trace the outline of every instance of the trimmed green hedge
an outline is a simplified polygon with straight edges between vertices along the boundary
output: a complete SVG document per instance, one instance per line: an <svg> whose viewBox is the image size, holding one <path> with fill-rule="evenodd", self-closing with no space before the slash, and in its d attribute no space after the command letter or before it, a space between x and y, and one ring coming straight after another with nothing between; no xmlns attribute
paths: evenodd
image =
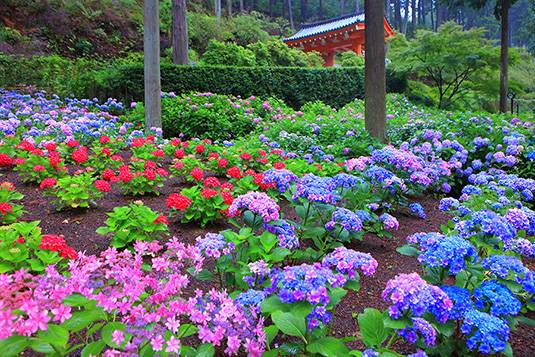
<svg viewBox="0 0 535 357"><path fill-rule="evenodd" d="M200 92L210 92L220 94L229 94L247 97L252 95L265 98L276 97L296 109L308 102L320 100L326 104L335 107L341 107L356 98L364 98L364 74L362 69L356 68L330 68L254 67L189 66L161 65L162 91L179 93ZM99 81L87 84L86 96L112 97L127 101L143 101L143 65L129 65L115 68L104 75L99 75ZM406 76L387 70L387 92L403 92L407 84Z"/></svg>

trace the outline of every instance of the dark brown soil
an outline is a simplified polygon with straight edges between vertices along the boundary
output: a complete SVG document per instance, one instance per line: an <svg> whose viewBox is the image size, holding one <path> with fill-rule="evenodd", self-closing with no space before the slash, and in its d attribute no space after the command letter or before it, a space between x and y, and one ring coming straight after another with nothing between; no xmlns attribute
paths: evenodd
<svg viewBox="0 0 535 357"><path fill-rule="evenodd" d="M381 238L371 234L366 235L362 242L352 242L350 248L370 254L380 263L373 277L361 277L361 290L357 293L350 291L336 310L334 316L333 335L338 336L358 336L358 326L353 314L360 313L367 307L373 307L382 310L388 306L381 298L381 293L387 281L399 273L421 272L421 267L415 258L404 256L396 252L396 248L404 244L406 236L418 232L440 231L440 225L448 222L448 216L438 210L438 198L427 196L420 200L427 214L427 219L421 219L401 214L396 214L400 224L399 230L395 232L392 238ZM88 210L76 210L57 212L49 201L36 186L23 184L14 172L4 172L4 178L14 183L19 191L25 195L23 203L27 211L22 220L40 220L44 233L55 234L63 234L68 244L79 251L84 251L88 254L97 254L108 247L109 239L95 233L96 229L103 224L107 213L115 207L125 205L137 200L142 200L148 207L165 213L165 199L171 192L179 192L183 185L179 181L172 179L168 181L160 196L134 197L126 197L115 189L98 202L98 206ZM521 324L510 336L515 356L535 356L535 328ZM230 227L225 225L213 226L202 229L194 225L171 222L170 229L173 235L187 243L193 243L196 237L208 231L216 232ZM408 352L412 351L410 346L396 345L399 352ZM362 349L363 345L359 342L352 342L350 346ZM195 288L199 287L199 283L194 283Z"/></svg>

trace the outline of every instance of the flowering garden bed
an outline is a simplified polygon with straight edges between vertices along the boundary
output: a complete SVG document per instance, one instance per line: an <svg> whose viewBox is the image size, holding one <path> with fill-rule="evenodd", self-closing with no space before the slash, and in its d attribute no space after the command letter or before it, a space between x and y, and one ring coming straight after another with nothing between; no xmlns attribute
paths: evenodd
<svg viewBox="0 0 535 357"><path fill-rule="evenodd" d="M400 98L392 97L389 109L391 146L376 144L364 133L359 101L336 111L315 102L297 113L276 102L216 96L209 94L176 97L166 94L164 111L193 118L201 107L208 115L236 117L251 129L251 134L219 142L190 138L186 132L177 138L163 139L158 129L145 136L137 122L141 105L126 111L120 103L57 98L0 91L0 128L4 134L0 147L1 184L0 189L0 351L13 356L25 350L52 355L214 355L398 355L533 354L535 335L533 320L535 282L533 271L535 216L533 210L533 124L525 118L425 112Z"/></svg>

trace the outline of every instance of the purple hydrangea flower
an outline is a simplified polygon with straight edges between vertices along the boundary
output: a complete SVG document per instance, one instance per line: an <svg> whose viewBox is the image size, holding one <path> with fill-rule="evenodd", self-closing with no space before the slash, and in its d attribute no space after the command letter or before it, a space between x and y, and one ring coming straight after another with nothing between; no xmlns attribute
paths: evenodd
<svg viewBox="0 0 535 357"><path fill-rule="evenodd" d="M448 318L448 314L453 305L452 302L444 292L439 288L426 282L415 272L410 274L398 274L395 278L388 281L386 287L382 293L382 298L392 304L388 309L389 315L395 319L399 319L405 314L409 313L416 317L420 317L428 311L440 322L445 322Z"/></svg>
<svg viewBox="0 0 535 357"><path fill-rule="evenodd" d="M235 216L240 209L245 208L256 214L260 215L265 223L279 219L279 212L280 208L275 201L266 194L267 193L261 192L250 191L244 195L241 195L236 198L231 205L228 210L230 216Z"/></svg>
<svg viewBox="0 0 535 357"><path fill-rule="evenodd" d="M325 256L322 261L322 266L335 269L340 273L348 275L349 279L354 279L356 270L360 268L364 275L370 276L374 274L378 264L377 262L370 254L358 252L344 247L337 247L334 251Z"/></svg>

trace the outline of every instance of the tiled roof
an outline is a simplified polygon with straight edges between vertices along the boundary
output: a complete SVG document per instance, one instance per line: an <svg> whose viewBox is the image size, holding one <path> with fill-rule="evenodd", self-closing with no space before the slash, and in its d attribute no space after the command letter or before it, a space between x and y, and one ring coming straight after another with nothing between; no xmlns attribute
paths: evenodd
<svg viewBox="0 0 535 357"><path fill-rule="evenodd" d="M304 24L300 30L295 34L287 38L284 38L283 41L289 41L296 40L328 32L346 27L355 24L359 23L363 23L365 18L364 13L359 14L355 14L329 20L308 24Z"/></svg>

